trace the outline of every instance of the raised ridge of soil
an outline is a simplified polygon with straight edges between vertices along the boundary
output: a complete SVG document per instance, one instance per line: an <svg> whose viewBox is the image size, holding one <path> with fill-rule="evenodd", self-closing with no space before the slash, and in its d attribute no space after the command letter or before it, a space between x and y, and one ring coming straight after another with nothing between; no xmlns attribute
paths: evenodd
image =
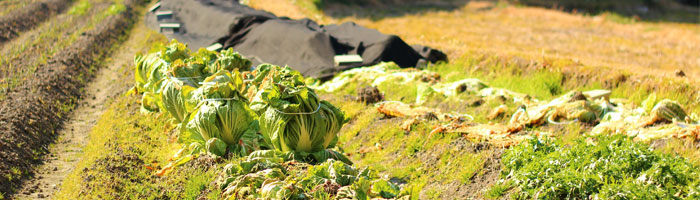
<svg viewBox="0 0 700 200"><path fill-rule="evenodd" d="M112 50L111 46L119 42L121 37L125 35L135 20L135 7L143 5L146 1L142 0L125 0L126 11L116 15L110 16L92 30L84 33L75 43L57 54L45 65L39 67L37 72L22 85L9 92L7 98L0 103L0 175L0 192L7 197L11 196L27 177L32 174L32 169L47 152L48 148L56 139L64 121L67 117L82 93L82 89L94 74L95 67L99 65L104 56Z"/></svg>
<svg viewBox="0 0 700 200"><path fill-rule="evenodd" d="M73 0L45 0L33 3L21 9L15 9L0 19L0 45L18 36L20 32L28 30L32 28L54 15L63 11L70 6Z"/></svg>

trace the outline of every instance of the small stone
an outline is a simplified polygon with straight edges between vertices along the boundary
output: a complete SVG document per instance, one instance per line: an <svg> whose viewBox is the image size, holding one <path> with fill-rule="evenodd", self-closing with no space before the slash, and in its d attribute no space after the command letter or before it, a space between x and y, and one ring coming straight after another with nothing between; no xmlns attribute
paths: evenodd
<svg viewBox="0 0 700 200"><path fill-rule="evenodd" d="M57 171L58 169L59 168L55 167L54 166L53 171Z"/></svg>
<svg viewBox="0 0 700 200"><path fill-rule="evenodd" d="M40 193L36 195L38 196L36 197L41 198L45 198L45 195Z"/></svg>

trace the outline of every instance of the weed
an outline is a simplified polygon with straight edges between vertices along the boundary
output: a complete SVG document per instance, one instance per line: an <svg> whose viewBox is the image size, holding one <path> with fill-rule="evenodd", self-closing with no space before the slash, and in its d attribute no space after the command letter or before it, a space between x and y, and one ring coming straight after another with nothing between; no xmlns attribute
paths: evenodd
<svg viewBox="0 0 700 200"><path fill-rule="evenodd" d="M215 177L215 171L211 170L207 171L196 170L193 174L197 175L189 178L184 185L184 199L197 199L207 187Z"/></svg>
<svg viewBox="0 0 700 200"><path fill-rule="evenodd" d="M695 191L700 183L699 167L690 163L685 159L654 151L646 144L636 143L626 136L618 135L578 139L572 146L562 146L550 140L532 139L506 151L502 161L504 166L502 176L510 180L523 191L516 195L526 198L565 199L585 199L596 196L603 199L636 199L643 198L662 199L674 197L687 198L697 198Z"/></svg>
<svg viewBox="0 0 700 200"><path fill-rule="evenodd" d="M77 2L75 6L71 7L71 9L67 12L72 15L82 16L86 14L92 6L92 4L87 0L82 0L78 2Z"/></svg>
<svg viewBox="0 0 700 200"><path fill-rule="evenodd" d="M613 22L623 24L632 24L636 22L636 19L630 17L626 17L616 13L610 12L605 12L601 14L605 19L610 21Z"/></svg>
<svg viewBox="0 0 700 200"><path fill-rule="evenodd" d="M18 175L22 175L22 173L20 169L16 167L11 167L11 174L18 176Z"/></svg>
<svg viewBox="0 0 700 200"><path fill-rule="evenodd" d="M112 4L107 10L107 15L116 15L120 13L125 11L126 9L125 5L121 4Z"/></svg>
<svg viewBox="0 0 700 200"><path fill-rule="evenodd" d="M506 194L506 192L512 188L513 187L512 182L508 181L504 182L500 182L495 184L490 187L485 191L484 196L489 199L498 199Z"/></svg>

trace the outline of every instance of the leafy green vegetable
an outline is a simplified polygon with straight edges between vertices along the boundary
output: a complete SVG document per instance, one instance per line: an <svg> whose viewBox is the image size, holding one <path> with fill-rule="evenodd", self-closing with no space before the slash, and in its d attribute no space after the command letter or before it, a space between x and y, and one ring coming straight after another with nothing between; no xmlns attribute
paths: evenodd
<svg viewBox="0 0 700 200"><path fill-rule="evenodd" d="M163 80L163 85L161 90L160 99L162 103L162 107L172 116L174 117L177 123L182 123L185 119L190 113L187 109L187 102L191 97L192 92L195 88L177 79L169 77Z"/></svg>
<svg viewBox="0 0 700 200"><path fill-rule="evenodd" d="M397 197L400 191L399 187L390 183L389 181L379 179L381 180L376 180L372 182L372 185L371 190L372 194L377 194L375 195L380 196L383 198L392 198Z"/></svg>
<svg viewBox="0 0 700 200"><path fill-rule="evenodd" d="M260 115L260 127L266 143L278 150L285 152L293 151L313 155L320 163L332 155L328 152L323 152L328 148L332 148L337 141L337 134L344 122L344 115L340 110L326 101L320 100L314 91L306 86L300 73L289 68L269 65L261 65L256 70L257 76L253 82L259 84L260 88L251 103L251 108Z"/></svg>
<svg viewBox="0 0 700 200"><path fill-rule="evenodd" d="M237 70L232 73L221 71L205 79L205 85L204 85L192 92L195 99L199 100L199 104L187 120L187 124L184 131L189 133L181 134L181 140L196 140L200 139L207 140L211 138L218 138L229 145L241 145L245 143L241 140L246 133L248 139L254 139L257 132L257 127L256 114L247 106L247 101L240 93L243 87L243 82ZM248 148L242 154L247 155Z"/></svg>
<svg viewBox="0 0 700 200"><path fill-rule="evenodd" d="M210 138L206 143L206 148L209 153L222 157L226 154L227 150L227 144L221 140L217 138Z"/></svg>
<svg viewBox="0 0 700 200"><path fill-rule="evenodd" d="M167 63L160 58L158 54L149 54L147 55L137 54L134 59L135 69L135 81L136 83L135 88L138 93L145 92L153 92L160 87L155 86L157 82L163 78L167 65Z"/></svg>
<svg viewBox="0 0 700 200"><path fill-rule="evenodd" d="M664 99L659 102L653 107L651 111L651 115L655 118L662 121L669 122L673 122L674 120L679 121L684 121L687 115L686 113L679 104L679 103L668 99Z"/></svg>
<svg viewBox="0 0 700 200"><path fill-rule="evenodd" d="M162 59L166 62L170 63L181 59L183 60L190 57L190 51L185 44L181 43L180 44L177 40L173 39L170 43L163 48L161 48L159 52L161 56Z"/></svg>
<svg viewBox="0 0 700 200"><path fill-rule="evenodd" d="M141 106L142 104L141 109L140 107L141 112L145 113L158 112L160 107L159 105L160 101L158 99L158 95L157 97L154 93L148 92L142 93Z"/></svg>
<svg viewBox="0 0 700 200"><path fill-rule="evenodd" d="M239 54L232 49L227 49L229 50L224 50L220 52L216 61L216 65L211 65L211 71L217 71L224 70L231 71L236 70L245 71L250 70L252 63L251 61L244 58Z"/></svg>
<svg viewBox="0 0 700 200"><path fill-rule="evenodd" d="M224 197L242 199L308 199L312 197L323 197L337 199L358 199L407 197L401 193L402 189L387 180L381 179L370 169L357 169L341 161L330 160L314 165L302 162L296 162L292 156L292 152L284 152L273 150L260 150L252 153L246 158L227 165L224 169L225 176L219 183L224 192Z"/></svg>

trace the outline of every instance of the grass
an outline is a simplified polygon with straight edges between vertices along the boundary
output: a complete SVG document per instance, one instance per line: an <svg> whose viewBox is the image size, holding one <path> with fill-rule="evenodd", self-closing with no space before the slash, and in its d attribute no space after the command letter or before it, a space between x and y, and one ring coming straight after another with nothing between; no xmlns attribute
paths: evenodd
<svg viewBox="0 0 700 200"><path fill-rule="evenodd" d="M513 186L512 187L512 182L505 182L503 183L498 183L493 185L486 190L484 196L488 199L498 199L504 196Z"/></svg>
<svg viewBox="0 0 700 200"><path fill-rule="evenodd" d="M68 10L68 13L72 15L82 16L88 13L89 9L92 7L92 3L86 0L82 0L76 3L76 4Z"/></svg>

